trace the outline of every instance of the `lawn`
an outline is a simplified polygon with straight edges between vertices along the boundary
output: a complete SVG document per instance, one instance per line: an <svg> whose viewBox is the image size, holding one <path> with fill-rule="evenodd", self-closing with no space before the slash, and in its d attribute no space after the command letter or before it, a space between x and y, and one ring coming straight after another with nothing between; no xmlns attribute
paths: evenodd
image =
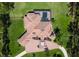
<svg viewBox="0 0 79 59"><path fill-rule="evenodd" d="M22 51L24 50L24 48L20 46L19 45L17 41L19 36L23 33L24 30L23 25L23 20L21 19L14 18L16 19L14 20L11 19L12 24L11 25L9 28L9 34L10 44L9 44L11 52L11 54L10 52L11 56L15 56L16 55Z"/></svg>
<svg viewBox="0 0 79 59"><path fill-rule="evenodd" d="M66 36L70 34L67 32L67 26L69 23L71 18L70 17L66 15L68 11L67 3L61 2L63 3L57 2L59 3L52 2L54 3L48 2L46 3L42 2L44 3L41 2L37 3L35 2L31 3L33 2L25 3L17 2L19 3L15 3L15 8L14 9L10 14L12 24L11 25L9 29L9 33L10 43L11 56L15 56L16 55L24 50L24 48L20 46L19 45L17 42L18 38L24 31L23 22L23 18L22 18L26 13L27 15L27 12L32 10L35 9L49 9L53 12L50 13L52 13L52 17L54 17L55 21L56 22L52 22L53 26L53 28L58 27L60 28L60 31L62 34L61 38L59 40L60 44L61 42L62 44L65 48L68 40L68 36ZM53 51L54 50L50 51L53 52Z"/></svg>

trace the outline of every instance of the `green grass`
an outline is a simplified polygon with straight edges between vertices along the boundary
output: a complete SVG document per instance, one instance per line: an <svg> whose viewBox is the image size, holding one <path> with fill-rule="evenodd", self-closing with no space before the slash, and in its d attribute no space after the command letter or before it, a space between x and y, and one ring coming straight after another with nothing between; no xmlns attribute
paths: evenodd
<svg viewBox="0 0 79 59"><path fill-rule="evenodd" d="M10 47L10 48L12 56L14 56L18 54L19 53L24 50L23 47L19 46L18 42L17 41L19 36L23 33L24 29L23 27L23 23L22 19L19 19L19 20L15 18L15 20L11 20L12 23L10 27L9 28L9 33L10 45L9 43Z"/></svg>
<svg viewBox="0 0 79 59"><path fill-rule="evenodd" d="M34 9L46 9L50 8L48 5L48 3L41 3L43 2L39 3L34 3L36 2L32 3L31 2L27 3L15 3L15 9L11 12L11 16L19 17L24 15L29 11L33 10Z"/></svg>
<svg viewBox="0 0 79 59"><path fill-rule="evenodd" d="M53 49L55 50L51 50L48 52L39 52L33 53L29 53L23 56L24 57L33 57L33 54L35 54L35 57L53 57L55 53L56 54L60 54L63 58L64 57L63 53L58 49Z"/></svg>
<svg viewBox="0 0 79 59"><path fill-rule="evenodd" d="M64 43L62 44L65 48L68 40L67 34L68 36L69 34L67 31L67 26L69 23L71 18L67 16L66 15L66 14L68 11L67 3L62 2L64 3L57 2L59 3L52 2L54 3L49 2L47 3L42 2L38 3L35 2L31 3L33 2L26 3L22 3L18 2L20 3L15 3L15 7L13 11L12 10L10 14L12 23L9 29L9 33L10 43L10 48L12 55L10 56L14 56L21 52L23 49L23 47L19 47L18 44L17 39L18 41L18 37L24 32L23 22L23 18L20 17L24 16L28 11L30 11L34 9L49 9L53 12L50 13L52 13L52 17L54 17L55 21L56 22L52 22L53 26L53 28L58 27L60 28L60 31L62 34L61 38L59 40L60 43ZM42 53L40 52L36 54ZM50 51L53 52L53 51L54 50Z"/></svg>

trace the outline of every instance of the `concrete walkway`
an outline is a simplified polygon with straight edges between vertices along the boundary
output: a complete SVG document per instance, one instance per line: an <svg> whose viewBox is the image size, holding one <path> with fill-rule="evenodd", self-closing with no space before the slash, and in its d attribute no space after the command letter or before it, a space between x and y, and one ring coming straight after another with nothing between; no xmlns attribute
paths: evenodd
<svg viewBox="0 0 79 59"><path fill-rule="evenodd" d="M28 52L24 51L22 52L16 56L14 57L21 57L27 53Z"/></svg>
<svg viewBox="0 0 79 59"><path fill-rule="evenodd" d="M69 57L68 56L66 49L63 47L59 46L59 48L63 53L65 57Z"/></svg>

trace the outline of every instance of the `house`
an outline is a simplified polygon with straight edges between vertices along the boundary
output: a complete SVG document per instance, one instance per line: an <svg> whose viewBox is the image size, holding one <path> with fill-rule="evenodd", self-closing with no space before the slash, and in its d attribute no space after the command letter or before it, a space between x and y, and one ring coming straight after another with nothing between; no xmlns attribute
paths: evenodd
<svg viewBox="0 0 79 59"><path fill-rule="evenodd" d="M51 11L49 10L33 10L33 11L26 13L28 14L24 16L24 27L26 31L27 29L27 31L18 41L20 45L21 43L21 46L25 47L25 49L28 53L33 52L37 52L47 50L45 49L49 50L58 48L58 45L54 42L52 41L55 39L55 35L52 28L51 19Z"/></svg>

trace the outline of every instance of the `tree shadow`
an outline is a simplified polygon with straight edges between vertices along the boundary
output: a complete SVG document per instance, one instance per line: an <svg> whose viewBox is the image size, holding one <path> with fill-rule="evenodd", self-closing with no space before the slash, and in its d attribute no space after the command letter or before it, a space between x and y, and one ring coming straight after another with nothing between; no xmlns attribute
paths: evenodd
<svg viewBox="0 0 79 59"><path fill-rule="evenodd" d="M34 54L36 53L31 54L33 55L33 57L37 56Z"/></svg>
<svg viewBox="0 0 79 59"><path fill-rule="evenodd" d="M50 56L49 49L47 48L45 48L45 53L46 57L49 57Z"/></svg>

